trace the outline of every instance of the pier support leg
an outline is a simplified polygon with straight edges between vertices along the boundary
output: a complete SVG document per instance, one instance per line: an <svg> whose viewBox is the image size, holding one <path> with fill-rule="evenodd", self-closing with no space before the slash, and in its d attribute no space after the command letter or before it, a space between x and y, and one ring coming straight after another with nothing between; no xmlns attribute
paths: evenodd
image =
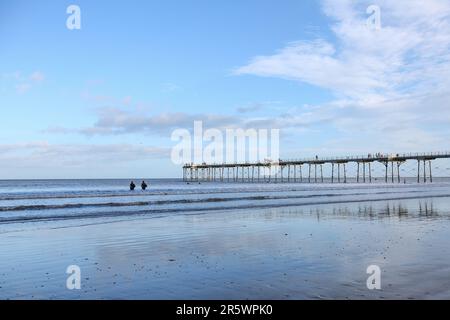
<svg viewBox="0 0 450 320"><path fill-rule="evenodd" d="M393 184L394 182L394 161L392 161L391 164L391 178L392 178L391 180Z"/></svg>
<svg viewBox="0 0 450 320"><path fill-rule="evenodd" d="M367 163L363 162L363 183L366 183L366 164Z"/></svg>
<svg viewBox="0 0 450 320"><path fill-rule="evenodd" d="M357 183L359 183L359 176L360 168L360 164L361 163L357 162Z"/></svg>
<svg viewBox="0 0 450 320"><path fill-rule="evenodd" d="M430 159L429 164L429 171L430 183L431 183L433 182L432 177L432 166L431 162L432 162Z"/></svg>
<svg viewBox="0 0 450 320"><path fill-rule="evenodd" d="M389 182L388 181L388 167L389 163L387 161L385 164L386 169L385 172L385 183Z"/></svg>
<svg viewBox="0 0 450 320"><path fill-rule="evenodd" d="M427 181L426 170L426 160L423 160L423 164L424 170L423 169L424 177L424 183L428 182Z"/></svg>
<svg viewBox="0 0 450 320"><path fill-rule="evenodd" d="M332 170L331 179L331 183L334 183L334 163L332 163Z"/></svg>
<svg viewBox="0 0 450 320"><path fill-rule="evenodd" d="M420 160L417 160L417 183L420 183Z"/></svg>
<svg viewBox="0 0 450 320"><path fill-rule="evenodd" d="M347 179L345 178L347 178L346 173L346 165L344 162L343 166L344 172L344 183L347 183Z"/></svg>

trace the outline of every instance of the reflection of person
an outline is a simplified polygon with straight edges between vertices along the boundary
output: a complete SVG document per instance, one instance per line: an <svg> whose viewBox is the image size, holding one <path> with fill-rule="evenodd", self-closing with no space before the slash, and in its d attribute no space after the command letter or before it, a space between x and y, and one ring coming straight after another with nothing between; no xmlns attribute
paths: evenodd
<svg viewBox="0 0 450 320"><path fill-rule="evenodd" d="M130 189L132 192L135 188L136 187L133 181L131 181L130 185Z"/></svg>
<svg viewBox="0 0 450 320"><path fill-rule="evenodd" d="M144 182L146 181L142 181L141 186L142 190L146 190L147 186L148 185Z"/></svg>

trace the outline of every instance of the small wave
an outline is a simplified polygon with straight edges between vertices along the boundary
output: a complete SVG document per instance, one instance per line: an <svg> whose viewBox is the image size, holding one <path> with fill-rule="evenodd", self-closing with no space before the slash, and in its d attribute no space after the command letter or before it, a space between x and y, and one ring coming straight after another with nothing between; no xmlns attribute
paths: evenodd
<svg viewBox="0 0 450 320"><path fill-rule="evenodd" d="M151 197L165 195L204 195L213 194L256 193L272 193L295 192L306 192L339 190L340 191L348 191L366 189L370 190L383 189L403 189L416 187L412 185L383 185L385 184L375 185L376 184L361 186L363 185L353 186L347 185L344 187L341 185L337 185L330 187L321 187L317 189L313 189L309 187L305 187L269 188L265 189L266 184L261 184L259 188L252 187L246 188L220 188L204 190L200 189L189 190L177 189L173 189L157 191L139 192L103 192L81 193L43 194L18 194L14 195L10 194L0 194L0 201L33 200L69 199L96 198L138 197ZM434 188L439 187L449 187L447 186L436 186L435 184Z"/></svg>
<svg viewBox="0 0 450 320"><path fill-rule="evenodd" d="M151 206L157 206L183 204L206 203L214 203L238 201L253 201L276 200L301 199L324 197L355 196L372 195L396 194L404 192L397 192L384 191L380 192L372 192L348 193L344 194L338 193L333 193L306 195L286 195L280 196L260 195L236 197L216 197L197 199L160 200L154 201L124 202L92 203L50 204L52 205L25 205L0 207L0 212L28 211L43 210L70 209L108 207L128 207ZM411 191L407 193L411 193L419 192L421 191Z"/></svg>
<svg viewBox="0 0 450 320"><path fill-rule="evenodd" d="M64 209L69 209L89 207L115 207L138 206L142 206L149 205L149 202L131 202L127 203L93 203L89 204L85 203L67 204L55 205L28 205L14 206L0 207L0 212L18 211L41 210Z"/></svg>
<svg viewBox="0 0 450 320"><path fill-rule="evenodd" d="M353 203L389 201L399 200L437 198L450 197L450 194L440 194L442 195L402 196L397 196L380 199L374 199L368 198L319 201L314 201L295 203L269 203L265 204L239 205L207 208L205 207L197 207L166 209L151 209L131 211L105 212L82 213L78 214L66 215L59 214L19 217L0 218L0 224L20 223L44 221L72 220L75 219L102 218L119 217L145 215L152 215L160 217L158 214L164 214L179 213L192 214L204 212L252 209L281 208L286 207L300 207L314 205L322 205L348 203Z"/></svg>

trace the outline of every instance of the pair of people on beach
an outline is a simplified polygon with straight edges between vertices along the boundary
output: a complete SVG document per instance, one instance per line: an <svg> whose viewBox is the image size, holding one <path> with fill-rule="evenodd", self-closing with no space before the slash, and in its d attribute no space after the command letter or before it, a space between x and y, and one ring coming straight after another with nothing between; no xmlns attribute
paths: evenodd
<svg viewBox="0 0 450 320"><path fill-rule="evenodd" d="M141 186L142 190L146 190L147 186L148 185L144 182L146 181L142 181ZM132 191L134 190L136 186L133 181L131 181L130 186L130 190Z"/></svg>

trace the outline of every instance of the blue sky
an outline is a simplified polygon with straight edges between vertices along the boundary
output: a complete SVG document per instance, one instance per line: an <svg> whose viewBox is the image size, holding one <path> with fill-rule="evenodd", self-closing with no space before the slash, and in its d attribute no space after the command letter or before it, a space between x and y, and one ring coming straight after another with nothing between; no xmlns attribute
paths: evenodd
<svg viewBox="0 0 450 320"><path fill-rule="evenodd" d="M0 140L0 178L61 178L178 177L181 172L170 160L171 132L177 128L191 129L194 120L204 120L205 125L222 128L233 127L281 128L281 156L287 158L349 153L428 151L446 149L450 116L448 109L450 62L450 4L445 0L417 1L225 1L34 1L1 0L0 5L0 101L1 115ZM382 26L380 30L369 30L365 24L367 6L375 3L381 7ZM73 3L81 8L81 30L68 30L66 8Z"/></svg>

